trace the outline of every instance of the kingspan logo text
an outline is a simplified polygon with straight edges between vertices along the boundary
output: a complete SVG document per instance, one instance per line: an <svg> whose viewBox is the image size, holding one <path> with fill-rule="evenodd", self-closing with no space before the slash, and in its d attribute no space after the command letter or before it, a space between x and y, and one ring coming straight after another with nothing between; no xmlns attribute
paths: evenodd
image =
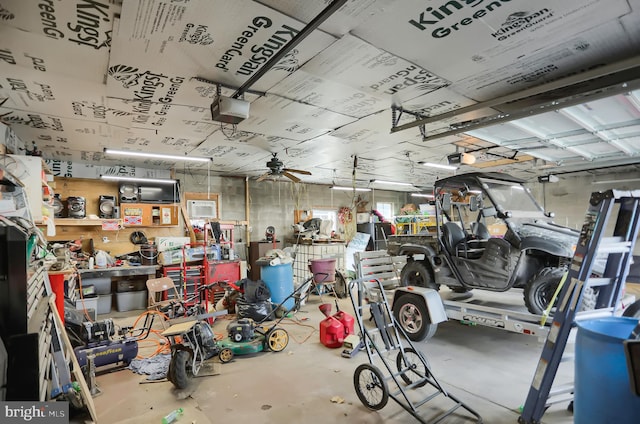
<svg viewBox="0 0 640 424"><path fill-rule="evenodd" d="M502 41L526 29L530 29L550 18L554 16L552 11L546 8L533 13L525 12L516 12L509 15L505 21L497 31L491 34L495 39Z"/></svg>
<svg viewBox="0 0 640 424"><path fill-rule="evenodd" d="M433 38L444 38L453 33L463 30L463 27L471 25L480 19L500 8L503 3L508 3L512 0L494 0L484 5L484 0L465 0L459 1L451 0L437 7L427 7L424 12L421 12L416 19L409 20L408 23L422 31L427 30L431 30L431 34ZM471 7L474 11L471 17L465 11L467 7ZM444 24L442 21L456 19L453 24ZM466 13L466 17L459 17L461 13ZM483 5L483 8L477 6Z"/></svg>

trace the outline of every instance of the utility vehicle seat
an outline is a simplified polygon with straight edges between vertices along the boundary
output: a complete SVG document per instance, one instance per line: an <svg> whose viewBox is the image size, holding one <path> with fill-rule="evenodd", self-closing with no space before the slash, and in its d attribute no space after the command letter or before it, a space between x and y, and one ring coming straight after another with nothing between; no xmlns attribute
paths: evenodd
<svg viewBox="0 0 640 424"><path fill-rule="evenodd" d="M484 223L475 221L471 223L471 233L480 240L487 240L492 237L488 229Z"/></svg>
<svg viewBox="0 0 640 424"><path fill-rule="evenodd" d="M463 230L456 223L452 222L448 222L443 225L443 240L445 247L450 254L456 256L456 246L461 242L466 241L466 236Z"/></svg>

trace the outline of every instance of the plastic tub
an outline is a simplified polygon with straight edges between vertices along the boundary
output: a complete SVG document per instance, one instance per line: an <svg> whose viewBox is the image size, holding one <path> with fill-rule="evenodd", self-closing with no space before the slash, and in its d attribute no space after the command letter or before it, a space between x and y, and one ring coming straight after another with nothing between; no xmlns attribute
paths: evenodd
<svg viewBox="0 0 640 424"><path fill-rule="evenodd" d="M82 285L87 286L92 285L95 289L95 293L100 295L104 294L108 294L112 292L112 281L110 277L97 277L95 278L82 278Z"/></svg>
<svg viewBox="0 0 640 424"><path fill-rule="evenodd" d="M576 338L575 355L575 377L574 422L582 424L600 424L604 423L629 424L638 422L638 411L640 411L640 397L636 396L631 392L625 356L622 341L628 339L631 332L638 322L638 318L616 317L608 317L577 322L578 330Z"/></svg>
<svg viewBox="0 0 640 424"><path fill-rule="evenodd" d="M123 312L135 310L139 310L146 309L147 305L147 289L142 291L120 292L116 293L116 305L118 312Z"/></svg>
<svg viewBox="0 0 640 424"><path fill-rule="evenodd" d="M278 305L284 301L286 297L290 295L294 292L293 279L293 269L291 263L268 266L261 266L261 278L265 283L269 289L271 294L271 300L273 304ZM285 302L283 306L287 311L293 309L295 305L295 299L292 297Z"/></svg>
<svg viewBox="0 0 640 424"><path fill-rule="evenodd" d="M324 259L318 259L310 260L310 269L314 277L314 281L317 283L326 283L335 281L336 259L334 258L326 258Z"/></svg>
<svg viewBox="0 0 640 424"><path fill-rule="evenodd" d="M97 298L98 299L97 304L97 314L108 314L111 312L112 306L112 294L104 294L102 295L98 295Z"/></svg>

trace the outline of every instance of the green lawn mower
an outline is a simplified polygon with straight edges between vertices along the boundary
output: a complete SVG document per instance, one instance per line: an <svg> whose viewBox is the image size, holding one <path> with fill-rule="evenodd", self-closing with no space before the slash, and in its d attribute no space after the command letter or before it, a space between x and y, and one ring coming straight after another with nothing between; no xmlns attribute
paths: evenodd
<svg viewBox="0 0 640 424"><path fill-rule="evenodd" d="M280 323L281 319L271 326L266 328L257 323L252 318L241 318L230 323L227 327L228 337L218 342L219 346L224 349L230 349L234 355L242 355L256 353L263 351L281 352L287 347L289 340L289 336L286 330L275 327Z"/></svg>

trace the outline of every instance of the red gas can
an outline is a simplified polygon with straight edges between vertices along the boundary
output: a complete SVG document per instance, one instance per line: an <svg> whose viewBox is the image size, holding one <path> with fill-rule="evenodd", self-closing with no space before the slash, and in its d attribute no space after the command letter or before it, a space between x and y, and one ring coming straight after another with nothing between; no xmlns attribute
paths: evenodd
<svg viewBox="0 0 640 424"><path fill-rule="evenodd" d="M338 348L342 346L345 335L345 327L339 320L332 316L329 316L320 322L320 340L322 344L330 348Z"/></svg>
<svg viewBox="0 0 640 424"><path fill-rule="evenodd" d="M345 337L351 334L354 334L354 317L348 314L343 311L339 311L332 316L343 324L345 333L344 336Z"/></svg>

